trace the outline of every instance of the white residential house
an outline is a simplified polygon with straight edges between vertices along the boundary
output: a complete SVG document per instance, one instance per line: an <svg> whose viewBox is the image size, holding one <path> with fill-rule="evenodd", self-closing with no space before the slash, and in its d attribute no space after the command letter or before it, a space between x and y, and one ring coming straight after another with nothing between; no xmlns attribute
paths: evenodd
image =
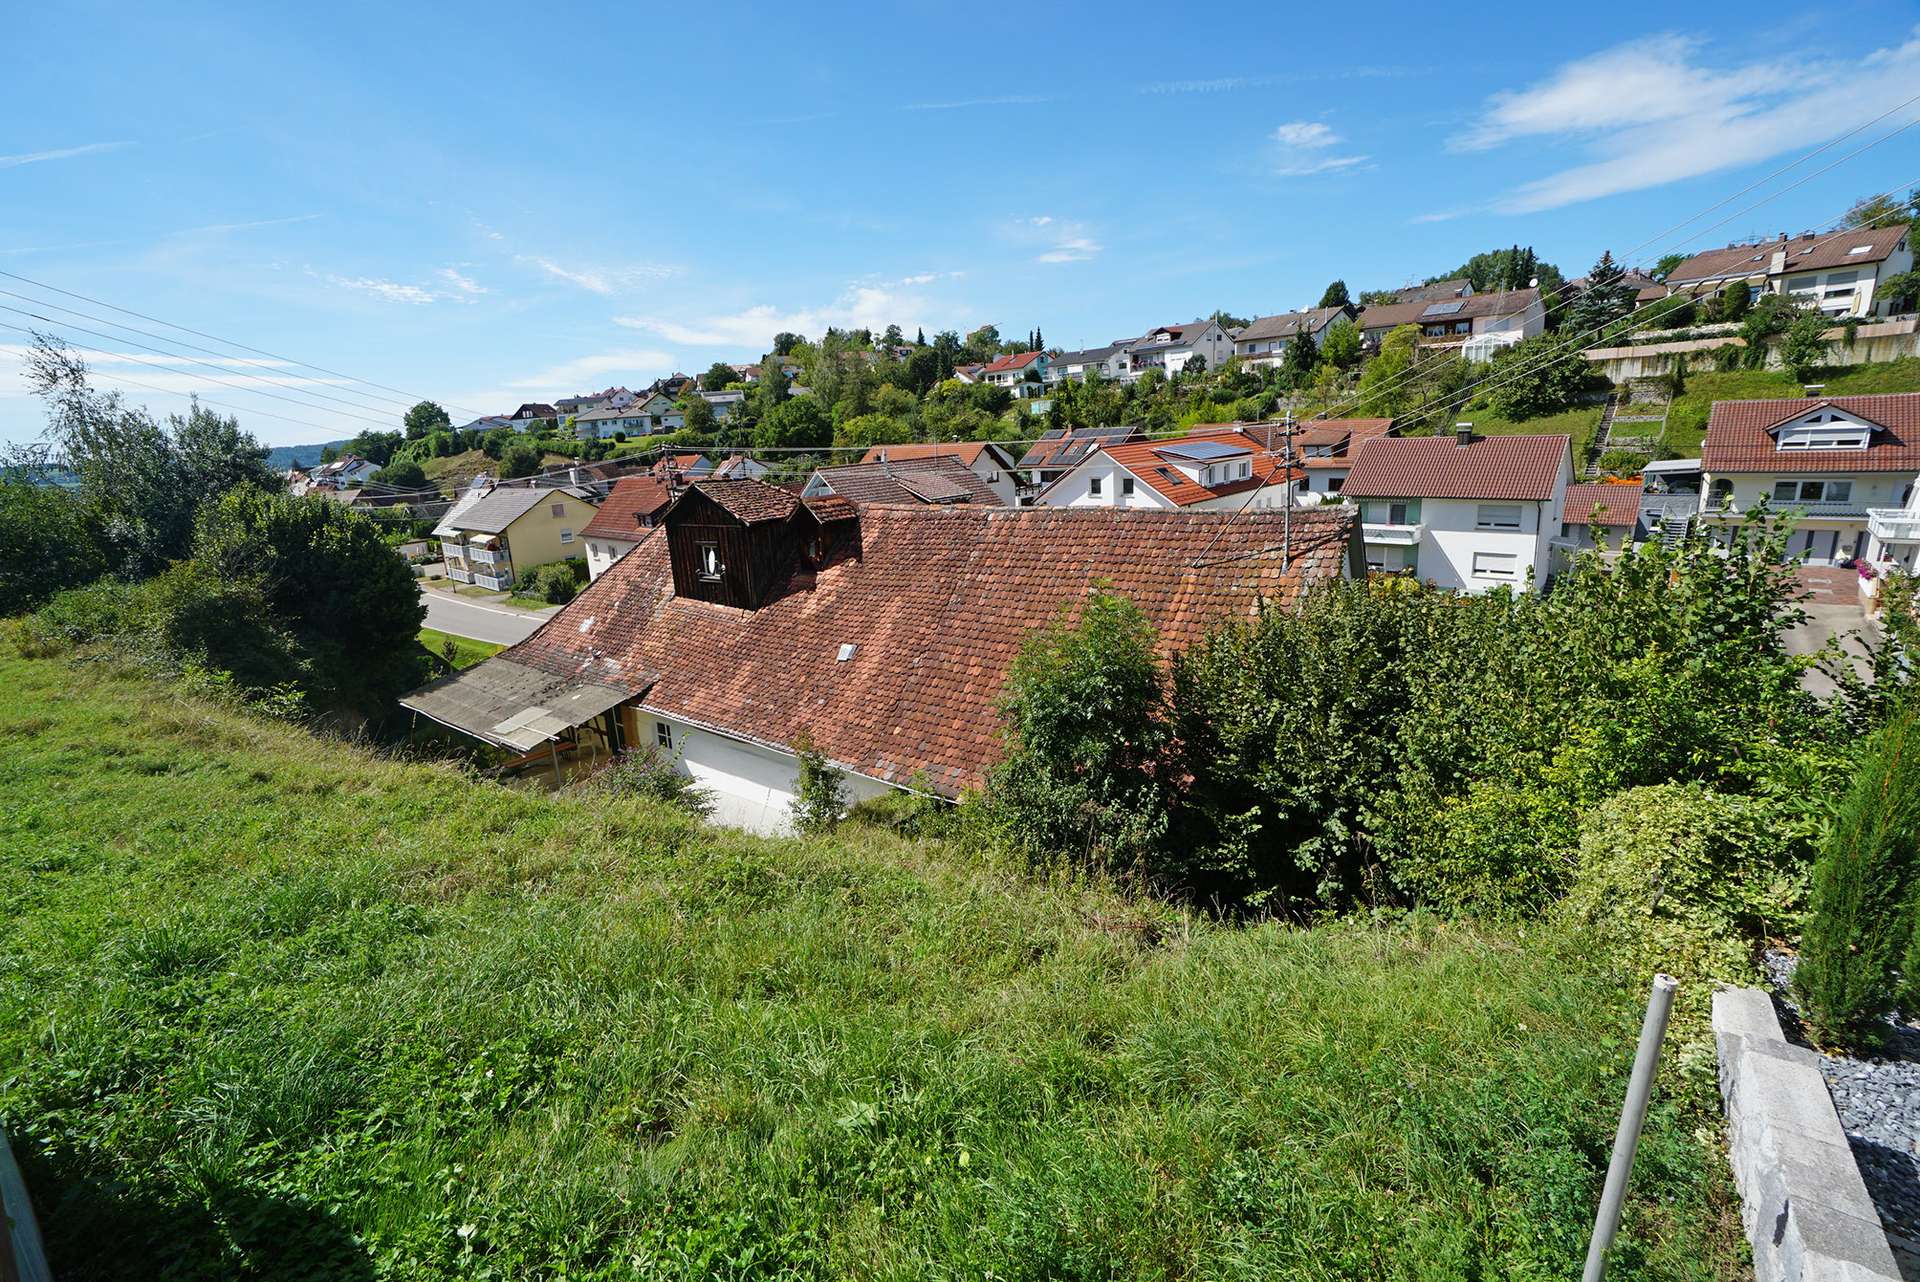
<svg viewBox="0 0 1920 1282"><path fill-rule="evenodd" d="M308 473L308 489L322 488L343 489L366 483L380 469L377 464L355 455L347 455L333 461L319 464Z"/></svg>
<svg viewBox="0 0 1920 1282"><path fill-rule="evenodd" d="M1501 348L1545 332L1545 309L1538 288L1476 293L1443 299L1379 304L1363 308L1358 322L1364 343L1373 348L1393 330L1408 323L1419 327L1421 347L1458 347L1466 360L1485 360Z"/></svg>
<svg viewBox="0 0 1920 1282"><path fill-rule="evenodd" d="M642 540L659 521L672 501L672 490L664 481L649 475L631 475L620 478L580 533L586 547L590 579L596 579Z"/></svg>
<svg viewBox="0 0 1920 1282"><path fill-rule="evenodd" d="M711 406L715 422L725 422L745 404L745 393L738 391L703 391L698 394Z"/></svg>
<svg viewBox="0 0 1920 1282"><path fill-rule="evenodd" d="M663 391L656 391L633 405L635 411L647 425L644 430L649 433L671 431L676 430L685 426L684 412L672 397Z"/></svg>
<svg viewBox="0 0 1920 1282"><path fill-rule="evenodd" d="M1135 339L1120 341L1130 351L1134 378L1148 369L1159 369L1168 376L1176 374L1197 358L1204 361L1204 369L1218 370L1234 352L1234 340L1217 322L1209 319L1194 321L1186 324L1161 326Z"/></svg>
<svg viewBox="0 0 1920 1282"><path fill-rule="evenodd" d="M1290 479L1282 475L1279 455L1254 436L1232 427L1189 436L1101 446L1080 460L1037 495L1036 504L1047 507L1221 510L1259 509L1284 507L1293 493L1296 507L1305 501L1305 474L1297 469Z"/></svg>
<svg viewBox="0 0 1920 1282"><path fill-rule="evenodd" d="M1910 514L1916 477L1920 477L1920 392L1846 397L1715 402L1702 447L1703 519L1712 525L1734 521L1763 497L1774 510L1796 514L1786 554L1811 563L1837 564L1861 557L1912 566L1920 537Z"/></svg>
<svg viewBox="0 0 1920 1282"><path fill-rule="evenodd" d="M1371 571L1410 574L1444 589L1479 593L1504 585L1519 590L1540 589L1553 571L1552 552L1560 537L1565 492L1572 478L1569 437L1562 435L1476 436L1464 425L1449 436L1413 437L1380 436L1363 443L1342 489L1346 500L1360 504L1366 560Z"/></svg>
<svg viewBox="0 0 1920 1282"><path fill-rule="evenodd" d="M624 408L604 407L585 411L572 416L572 434L577 439L610 439L620 435L632 437L648 434L653 429L648 425L650 420L635 407L630 405Z"/></svg>
<svg viewBox="0 0 1920 1282"><path fill-rule="evenodd" d="M1233 352L1247 364L1258 366L1277 364L1284 358L1286 348L1296 335L1304 330L1318 348L1330 326L1342 318L1352 320L1360 314L1356 308L1345 304L1257 318L1233 335Z"/></svg>
<svg viewBox="0 0 1920 1282"><path fill-rule="evenodd" d="M1891 276L1912 270L1916 259L1907 224L1892 227L1803 234L1703 251L1677 265L1661 283L1640 289L1638 299L1642 304L1679 293L1699 299L1717 294L1736 282L1745 281L1754 292L1785 294L1836 318L1889 315L1891 300L1877 293L1879 284Z"/></svg>
<svg viewBox="0 0 1920 1282"><path fill-rule="evenodd" d="M1129 348L1123 344L1110 344L1103 347L1058 353L1050 359L1045 378L1049 386L1071 381L1084 382L1090 375L1112 381L1127 381L1135 370Z"/></svg>
<svg viewBox="0 0 1920 1282"><path fill-rule="evenodd" d="M1043 384L1051 361L1046 352L1023 352L998 357L981 368L977 381L1008 389L1017 399L1038 395Z"/></svg>

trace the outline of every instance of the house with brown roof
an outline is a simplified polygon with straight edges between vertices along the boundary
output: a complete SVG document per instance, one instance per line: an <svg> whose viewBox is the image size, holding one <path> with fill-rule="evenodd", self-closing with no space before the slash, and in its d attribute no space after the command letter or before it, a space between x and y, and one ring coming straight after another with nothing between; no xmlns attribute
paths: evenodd
<svg viewBox="0 0 1920 1282"><path fill-rule="evenodd" d="M1364 343L1375 348L1393 329L1409 324L1419 327L1422 347L1458 347L1467 360L1485 360L1501 348L1545 332L1545 309L1538 288L1472 294L1439 300L1376 304L1363 309L1358 322Z"/></svg>
<svg viewBox="0 0 1920 1282"><path fill-rule="evenodd" d="M1203 363L1196 367L1217 371L1234 352L1234 340L1216 320L1197 319L1189 323L1160 326L1137 338L1120 341L1117 345L1126 348L1131 361L1130 380L1150 369L1159 369L1170 378L1198 360Z"/></svg>
<svg viewBox="0 0 1920 1282"><path fill-rule="evenodd" d="M1018 399L1038 395L1046 377L1050 359L1046 352L1030 351L999 356L980 368L978 374L971 381L982 382L1007 389Z"/></svg>
<svg viewBox="0 0 1920 1282"><path fill-rule="evenodd" d="M999 502L1010 506L1017 502L1015 461L1005 447L995 442L955 442L913 443L871 446L859 462L865 464L880 464L943 456L958 460L992 489Z"/></svg>
<svg viewBox="0 0 1920 1282"><path fill-rule="evenodd" d="M966 464L950 454L929 454L921 456L818 468L801 491L802 497L810 499L836 495L858 506L879 503L971 504L1000 505L1003 501L997 490Z"/></svg>
<svg viewBox="0 0 1920 1282"><path fill-rule="evenodd" d="M580 534L596 513L592 493L581 487L538 488L531 485L502 485L467 497L450 509L435 529L448 577L456 582L473 584L498 591L510 590L530 570L539 565L587 555Z"/></svg>
<svg viewBox="0 0 1920 1282"><path fill-rule="evenodd" d="M1142 438L1145 432L1139 426L1116 426L1072 429L1068 428L1049 429L1030 445L1016 465L1020 475L1019 494L1022 501L1031 501L1037 493L1100 447Z"/></svg>
<svg viewBox="0 0 1920 1282"><path fill-rule="evenodd" d="M1797 514L1787 553L1810 562L1835 564L1862 556L1912 565L1920 534L1909 508L1920 471L1920 393L1714 402L1701 452L1706 522L1733 522L1763 497L1773 509Z"/></svg>
<svg viewBox="0 0 1920 1282"><path fill-rule="evenodd" d="M1674 267L1660 284L1641 288L1637 300L1643 304L1678 293L1700 299L1717 294L1736 282L1745 281L1754 292L1784 294L1833 317L1888 315L1890 300L1876 296L1878 285L1889 277L1914 269L1915 255L1908 224L1876 229L1848 229L1822 234L1807 231L1795 238L1783 233L1775 240L1736 244L1697 253Z"/></svg>
<svg viewBox="0 0 1920 1282"><path fill-rule="evenodd" d="M617 560L631 550L657 522L671 502L672 492L662 480L645 474L621 477L615 484L581 532L586 548L590 579L596 579Z"/></svg>
<svg viewBox="0 0 1920 1282"><path fill-rule="evenodd" d="M1642 486L1638 479L1623 483L1585 483L1567 485L1563 500L1560 546L1569 555L1601 546L1594 537L1596 529L1608 549L1616 550L1639 540L1648 532L1640 525Z"/></svg>
<svg viewBox="0 0 1920 1282"><path fill-rule="evenodd" d="M582 761L634 746L652 746L714 795L716 821L764 831L786 828L797 787L796 742L805 736L846 778L854 800L912 788L950 798L980 786L1005 747L999 703L1010 663L1029 634L1076 613L1095 587L1126 595L1153 624L1162 660L1192 647L1223 622L1293 605L1312 586L1361 573L1353 512L1341 506L1291 514L1285 549L1282 514L872 504L859 510L834 498L807 504L764 482L702 482L683 495L644 539L523 643L402 700L418 713L512 751Z"/></svg>
<svg viewBox="0 0 1920 1282"><path fill-rule="evenodd" d="M1262 366L1277 364L1284 359L1286 348L1297 333L1305 332L1318 347L1330 326L1342 319L1353 320L1359 316L1359 309L1347 304L1256 318L1232 336L1233 352L1249 365Z"/></svg>
<svg viewBox="0 0 1920 1282"><path fill-rule="evenodd" d="M1553 543L1560 537L1564 498L1572 476L1569 438L1564 435L1478 435L1463 424L1452 435L1419 437L1377 436L1361 445L1342 491L1347 501L1359 503L1366 560L1371 571L1410 574L1444 589L1477 593L1505 585L1522 591L1542 586L1551 575Z"/></svg>

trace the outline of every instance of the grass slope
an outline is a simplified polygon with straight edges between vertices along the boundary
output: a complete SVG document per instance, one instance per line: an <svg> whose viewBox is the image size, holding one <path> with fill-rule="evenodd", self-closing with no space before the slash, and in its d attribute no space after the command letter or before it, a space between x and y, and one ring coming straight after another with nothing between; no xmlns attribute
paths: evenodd
<svg viewBox="0 0 1920 1282"><path fill-rule="evenodd" d="M476 474L484 471L497 476L499 464L480 450L474 449L457 454L420 460L422 470L429 482L450 497L455 497L466 488ZM549 452L542 455L542 468L551 468L563 465L570 461L567 456Z"/></svg>
<svg viewBox="0 0 1920 1282"><path fill-rule="evenodd" d="M506 646L458 636L430 628L422 628L419 633L420 644L435 656L446 657L446 647L449 642L453 643L454 651L451 661L455 668L463 669L502 651Z"/></svg>
<svg viewBox="0 0 1920 1282"><path fill-rule="evenodd" d="M1540 435L1563 434L1570 436L1572 456L1576 463L1583 460L1590 446L1604 409L1602 405L1591 405L1524 420L1508 420L1497 415L1489 408L1481 405L1460 413L1459 420L1472 422L1476 433L1484 435L1535 434Z"/></svg>
<svg viewBox="0 0 1920 1282"><path fill-rule="evenodd" d="M62 1278L407 1277L1575 1278L1632 1052L1639 994L1601 975L1581 941L1435 925L1219 928L1088 887L1014 876L942 847L858 829L814 842L724 834L641 804L515 793L441 767L385 761L98 666L0 658L0 1100ZM1739 1274L1737 1224L1718 1138L1710 1054L1674 1057L1642 1147L1613 1278L1720 1278Z"/></svg>

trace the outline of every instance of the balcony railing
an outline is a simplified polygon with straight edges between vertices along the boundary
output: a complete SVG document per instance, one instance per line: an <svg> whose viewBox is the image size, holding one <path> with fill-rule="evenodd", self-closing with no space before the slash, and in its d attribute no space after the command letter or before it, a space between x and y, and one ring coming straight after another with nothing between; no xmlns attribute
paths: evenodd
<svg viewBox="0 0 1920 1282"><path fill-rule="evenodd" d="M1363 541L1369 544L1407 546L1416 545L1420 542L1423 532L1423 525L1419 523L1403 524L1363 523Z"/></svg>
<svg viewBox="0 0 1920 1282"><path fill-rule="evenodd" d="M1826 518L1865 517L1868 511L1862 504L1855 500L1832 501L1799 501L1773 500L1771 504L1778 512L1794 511L1811 518Z"/></svg>
<svg viewBox="0 0 1920 1282"><path fill-rule="evenodd" d="M475 584L491 590L500 591L508 590L512 584L512 579L511 575L492 576L475 573L472 580Z"/></svg>
<svg viewBox="0 0 1920 1282"><path fill-rule="evenodd" d="M466 550L466 558L471 562L477 565L498 565L502 559L502 554L497 550L471 545Z"/></svg>
<svg viewBox="0 0 1920 1282"><path fill-rule="evenodd" d="M447 577L456 582L471 583L473 575L467 569L449 562L446 566Z"/></svg>
<svg viewBox="0 0 1920 1282"><path fill-rule="evenodd" d="M1869 530L1874 537L1884 542L1920 542L1920 514L1906 509L1867 509Z"/></svg>

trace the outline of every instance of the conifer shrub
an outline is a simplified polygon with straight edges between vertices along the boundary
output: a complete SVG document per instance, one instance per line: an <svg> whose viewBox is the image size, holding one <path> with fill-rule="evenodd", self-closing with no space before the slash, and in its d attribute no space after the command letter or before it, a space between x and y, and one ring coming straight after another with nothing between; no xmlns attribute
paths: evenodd
<svg viewBox="0 0 1920 1282"><path fill-rule="evenodd" d="M1911 899L1920 825L1920 735L1910 711L1891 720L1872 741L1831 826L1814 868L1809 917L1803 934L1795 987L1814 1033L1825 1042L1869 1046L1876 1040L1875 1021L1894 1001L1898 965L1908 954L1914 914Z"/></svg>

